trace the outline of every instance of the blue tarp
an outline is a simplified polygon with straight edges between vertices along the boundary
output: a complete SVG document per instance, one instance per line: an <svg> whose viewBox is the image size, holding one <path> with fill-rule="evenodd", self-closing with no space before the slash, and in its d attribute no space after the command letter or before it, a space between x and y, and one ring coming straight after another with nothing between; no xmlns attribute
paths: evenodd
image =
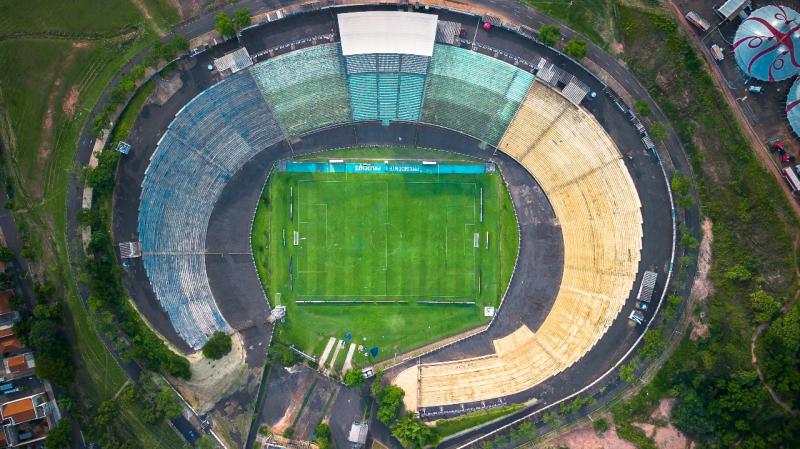
<svg viewBox="0 0 800 449"><path fill-rule="evenodd" d="M471 165L461 164L457 165L447 164L432 164L428 165L412 163L340 163L318 162L288 162L286 168L287 172L326 173L351 173L356 174L361 173L384 174L481 174L494 171L494 167L489 164L475 164Z"/></svg>

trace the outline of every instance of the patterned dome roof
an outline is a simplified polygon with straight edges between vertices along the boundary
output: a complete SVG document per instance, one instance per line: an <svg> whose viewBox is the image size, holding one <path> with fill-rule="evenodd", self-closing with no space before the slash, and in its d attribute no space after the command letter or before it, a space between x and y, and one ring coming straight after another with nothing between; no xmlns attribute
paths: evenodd
<svg viewBox="0 0 800 449"><path fill-rule="evenodd" d="M796 135L800 136L800 78L795 80L795 81L789 91L786 103L786 113L791 127Z"/></svg>
<svg viewBox="0 0 800 449"><path fill-rule="evenodd" d="M737 62L742 70L751 77L765 81L778 81L786 79L794 75L800 71L800 15L795 10L783 6L771 5L757 9L746 19L742 23L736 33L733 46Z"/></svg>

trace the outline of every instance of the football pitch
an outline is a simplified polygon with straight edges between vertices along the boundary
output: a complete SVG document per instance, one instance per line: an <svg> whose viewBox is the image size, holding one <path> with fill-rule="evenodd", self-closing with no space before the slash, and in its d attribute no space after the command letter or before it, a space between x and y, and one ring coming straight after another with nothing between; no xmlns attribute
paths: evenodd
<svg viewBox="0 0 800 449"><path fill-rule="evenodd" d="M295 196L293 221L287 227L296 230L298 240L293 247L293 296L297 298L327 300L412 300L416 298L472 301L480 298L479 272L481 259L491 264L498 252L484 241L486 233L497 234L497 214L480 224L480 197L484 181L497 181L459 176L454 179L439 179L434 175L376 175L314 174L286 176Z"/></svg>
<svg viewBox="0 0 800 449"><path fill-rule="evenodd" d="M515 261L518 235L512 207L500 174L491 168L485 173L431 174L363 173L274 170L265 188L253 228L253 248L257 267L271 304L287 307L287 317L277 335L280 342L294 345L318 357L329 337L342 338L347 333L360 343L381 348L380 359L488 322L483 307L499 305ZM353 361L358 364L370 362L359 357Z"/></svg>

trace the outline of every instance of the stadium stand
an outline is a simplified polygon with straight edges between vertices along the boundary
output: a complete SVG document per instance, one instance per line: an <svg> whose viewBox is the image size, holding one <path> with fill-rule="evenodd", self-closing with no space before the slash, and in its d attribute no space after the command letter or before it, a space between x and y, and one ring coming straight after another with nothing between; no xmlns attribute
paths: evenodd
<svg viewBox="0 0 800 449"><path fill-rule="evenodd" d="M535 177L549 198L561 226L564 243L564 270L558 295L546 319L535 333L524 325L505 337L493 341L495 354L472 359L416 365L401 372L394 381L406 391L406 405L409 409L488 400L521 392L564 370L579 360L596 344L618 315L630 293L638 271L643 233L639 196L617 148L600 124L585 111L541 83L535 81L498 147L516 159Z"/></svg>
<svg viewBox="0 0 800 449"><path fill-rule="evenodd" d="M298 136L312 130L351 121L350 102L344 76L344 71L339 44L326 44L295 51L269 59L251 67L250 72L274 114L288 136Z"/></svg>
<svg viewBox="0 0 800 449"><path fill-rule="evenodd" d="M533 75L504 62L466 49L436 43L427 82L421 116L421 121L460 131L493 145L497 145L513 117L520 103L524 98L533 79Z"/></svg>
<svg viewBox="0 0 800 449"><path fill-rule="evenodd" d="M198 349L215 330L229 330L214 301L206 275L204 250L208 220L219 195L232 174L262 149L285 137L248 72L242 71L209 89L194 99L180 111L160 141L145 173L140 200L138 227L144 265L158 300L167 313L177 332L191 347Z"/></svg>
<svg viewBox="0 0 800 449"><path fill-rule="evenodd" d="M430 58L424 56L404 54L357 54L357 55L344 56L354 121L375 120L398 120L415 121L419 119L424 92L425 80Z"/></svg>

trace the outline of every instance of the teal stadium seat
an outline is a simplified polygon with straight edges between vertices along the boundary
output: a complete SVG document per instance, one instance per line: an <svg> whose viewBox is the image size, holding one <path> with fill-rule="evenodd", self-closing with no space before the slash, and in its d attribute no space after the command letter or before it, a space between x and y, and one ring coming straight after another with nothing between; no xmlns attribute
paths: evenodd
<svg viewBox="0 0 800 449"><path fill-rule="evenodd" d="M458 47L436 44L428 76L421 116L421 121L460 131L493 145L497 145L513 117L534 79L532 74L504 62L482 54Z"/></svg>
<svg viewBox="0 0 800 449"><path fill-rule="evenodd" d="M288 136L298 136L313 130L351 121L350 103L341 60L340 44L321 45L299 50L272 58L251 67L250 72L271 109Z"/></svg>

